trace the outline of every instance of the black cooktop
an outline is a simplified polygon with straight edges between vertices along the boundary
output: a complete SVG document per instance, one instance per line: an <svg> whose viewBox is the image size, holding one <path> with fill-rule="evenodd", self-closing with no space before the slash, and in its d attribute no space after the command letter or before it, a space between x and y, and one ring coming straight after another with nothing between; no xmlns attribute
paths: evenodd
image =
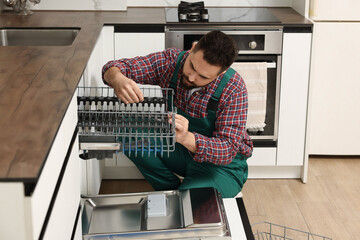
<svg viewBox="0 0 360 240"><path fill-rule="evenodd" d="M165 8L166 20L167 23L230 23L281 23L267 8L230 8L218 8L206 7L207 11L207 15L204 20L201 17L196 19L192 18L191 9L189 11L185 11L188 17L186 19L182 19L181 16L185 16L179 14L178 8ZM202 15L202 12L199 14Z"/></svg>

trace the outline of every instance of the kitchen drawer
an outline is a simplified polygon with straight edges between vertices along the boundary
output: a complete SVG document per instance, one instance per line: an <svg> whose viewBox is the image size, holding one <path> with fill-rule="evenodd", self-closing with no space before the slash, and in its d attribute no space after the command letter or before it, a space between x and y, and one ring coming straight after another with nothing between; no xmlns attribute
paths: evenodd
<svg viewBox="0 0 360 240"><path fill-rule="evenodd" d="M75 224L77 219L76 218L78 208L80 201L80 161L78 151L78 136L74 135L75 139L73 142L71 152L70 151L65 162L67 161L66 168L64 172L63 176L60 176L61 180L61 184L57 193L55 197L55 201L53 205L52 211L47 223L46 228L43 239L71 239Z"/></svg>
<svg viewBox="0 0 360 240"><path fill-rule="evenodd" d="M82 226L81 219L82 207L83 203L80 203L80 205L78 206L76 218L75 226L73 234L71 240L81 240L82 238ZM81 202L85 201L83 200L81 200Z"/></svg>
<svg viewBox="0 0 360 240"><path fill-rule="evenodd" d="M247 161L247 162L249 166L275 166L276 164L276 151L277 151L276 147L255 147L252 155Z"/></svg>
<svg viewBox="0 0 360 240"><path fill-rule="evenodd" d="M48 212L65 159L77 124L77 106L76 97L73 97L66 112L48 155L47 159L44 161L44 165L33 192L29 196L25 194L25 185L22 181L14 182L4 182L0 183L0 191L4 193L0 201L0 239L8 239L27 240L38 239L42 231Z"/></svg>
<svg viewBox="0 0 360 240"><path fill-rule="evenodd" d="M62 167L72 139L77 122L77 106L76 95L74 95L69 105L66 113L63 119L46 161L35 189L31 197L26 197L25 200L27 205L27 209L32 227L32 239L38 239L44 223L46 215L50 205L51 200L55 191L57 181L58 181Z"/></svg>

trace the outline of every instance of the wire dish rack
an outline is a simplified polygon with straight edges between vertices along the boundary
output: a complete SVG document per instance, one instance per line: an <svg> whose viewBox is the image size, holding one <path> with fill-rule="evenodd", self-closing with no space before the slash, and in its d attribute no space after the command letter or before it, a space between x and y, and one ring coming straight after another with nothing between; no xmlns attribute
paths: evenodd
<svg viewBox="0 0 360 240"><path fill-rule="evenodd" d="M251 225L254 236L254 239L257 240L331 240L331 238L299 230L279 225L267 222L261 222Z"/></svg>
<svg viewBox="0 0 360 240"><path fill-rule="evenodd" d="M169 117L174 121L176 110L173 105L173 90L169 88L162 88L155 86L143 86L140 88L144 95L144 101L140 103L125 104L118 99L114 92L113 88L107 87L77 87L78 95L77 99L78 107L78 126L80 139L80 143L94 144L88 149L97 150L103 150L107 148L96 149L96 142L100 147L99 143L117 143L118 150L128 155L132 154L145 156L143 154L159 153L162 157L164 153L169 153L175 150L175 126L169 123Z"/></svg>

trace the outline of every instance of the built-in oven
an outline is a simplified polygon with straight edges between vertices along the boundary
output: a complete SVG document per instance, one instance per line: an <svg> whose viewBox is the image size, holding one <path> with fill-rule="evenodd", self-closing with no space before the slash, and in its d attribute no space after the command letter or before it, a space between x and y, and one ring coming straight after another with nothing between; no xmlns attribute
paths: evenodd
<svg viewBox="0 0 360 240"><path fill-rule="evenodd" d="M235 62L266 62L266 78L267 82L266 93L265 126L263 129L255 131L248 129L248 133L254 141L254 146L276 146L277 140L279 101L280 75L282 40L282 27L270 26L265 28L254 26L249 27L205 25L174 25L165 27L165 48L174 47L186 50L190 49L194 41L197 41L206 33L213 30L218 30L223 32L233 38L238 48L238 55Z"/></svg>

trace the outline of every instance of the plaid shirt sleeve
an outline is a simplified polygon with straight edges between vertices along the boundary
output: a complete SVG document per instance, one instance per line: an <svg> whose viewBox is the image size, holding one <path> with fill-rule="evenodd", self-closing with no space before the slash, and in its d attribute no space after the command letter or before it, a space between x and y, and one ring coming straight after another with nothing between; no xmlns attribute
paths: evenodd
<svg viewBox="0 0 360 240"><path fill-rule="evenodd" d="M214 164L223 165L230 164L235 157L237 153L240 153L247 157L251 157L253 146L252 141L246 132L246 125L248 105L247 91L244 84L242 87L235 87L231 85L224 88L217 113L217 119L215 123L215 130L210 138L195 132L196 146L196 152L194 156L194 161L201 162L209 162ZM239 75L234 77L242 78ZM244 82L241 78L240 82Z"/></svg>
<svg viewBox="0 0 360 240"><path fill-rule="evenodd" d="M118 60L114 60L110 61L103 66L102 73L103 80L105 84L107 84L104 79L104 75L107 70L111 67L115 67L119 68L124 75L138 83L143 84L159 85L162 87L168 87L171 79L167 75L173 72L175 67L176 61L178 55L181 50L173 48L169 48L164 51L160 52L152 53L148 55L144 56L140 56L133 58L125 58Z"/></svg>

